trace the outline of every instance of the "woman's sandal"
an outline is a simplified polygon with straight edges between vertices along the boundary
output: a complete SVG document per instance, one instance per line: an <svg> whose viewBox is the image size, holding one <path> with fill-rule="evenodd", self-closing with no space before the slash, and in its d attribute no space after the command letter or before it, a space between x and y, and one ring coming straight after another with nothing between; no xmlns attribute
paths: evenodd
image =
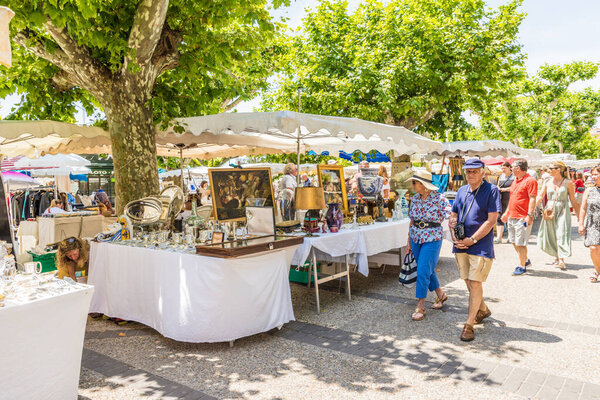
<svg viewBox="0 0 600 400"><path fill-rule="evenodd" d="M598 283L598 282L600 279L600 272L594 272L592 276L590 278L590 282L593 283Z"/></svg>
<svg viewBox="0 0 600 400"><path fill-rule="evenodd" d="M424 319L426 314L426 308L420 309L417 307L412 315L412 320L415 321L420 321Z"/></svg>
<svg viewBox="0 0 600 400"><path fill-rule="evenodd" d="M564 261L560 261L558 265L559 269L564 271L565 270L567 269L566 265Z"/></svg>
<svg viewBox="0 0 600 400"><path fill-rule="evenodd" d="M431 308L434 309L439 310L443 308L443 303L448 300L448 298L447 294L444 293L444 297L440 299L439 297L436 297L436 301L435 302L432 306Z"/></svg>

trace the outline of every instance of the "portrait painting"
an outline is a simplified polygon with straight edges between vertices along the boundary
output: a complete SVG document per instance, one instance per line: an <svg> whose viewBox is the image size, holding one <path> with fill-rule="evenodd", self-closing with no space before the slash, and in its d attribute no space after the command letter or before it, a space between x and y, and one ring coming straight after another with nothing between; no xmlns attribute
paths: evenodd
<svg viewBox="0 0 600 400"><path fill-rule="evenodd" d="M348 211L346 187L344 177L343 167L336 165L317 165L319 184L323 189L326 203L340 203L340 208L344 211Z"/></svg>
<svg viewBox="0 0 600 400"><path fill-rule="evenodd" d="M270 168L248 168L244 169L232 168L225 168L223 169L209 169L209 174L210 188L212 192L213 214L218 221L240 221L245 219L246 215L245 209L249 199L252 203L257 199L264 199L264 204L260 205L267 207L273 207L274 203L273 191Z"/></svg>

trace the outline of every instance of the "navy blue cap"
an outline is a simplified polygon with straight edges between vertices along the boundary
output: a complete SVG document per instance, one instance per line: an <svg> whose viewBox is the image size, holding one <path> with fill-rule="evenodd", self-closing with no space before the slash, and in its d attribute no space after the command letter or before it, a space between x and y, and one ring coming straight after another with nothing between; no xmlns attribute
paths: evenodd
<svg viewBox="0 0 600 400"><path fill-rule="evenodd" d="M485 164L480 159L476 158L471 158L473 159L468 159L465 163L463 167L463 169L470 169L481 168L485 168Z"/></svg>

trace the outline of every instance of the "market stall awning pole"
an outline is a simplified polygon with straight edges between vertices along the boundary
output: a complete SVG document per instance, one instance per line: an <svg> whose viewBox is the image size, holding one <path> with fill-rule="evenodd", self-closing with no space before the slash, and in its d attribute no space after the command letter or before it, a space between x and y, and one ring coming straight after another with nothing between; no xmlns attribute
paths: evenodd
<svg viewBox="0 0 600 400"><path fill-rule="evenodd" d="M296 173L297 187L301 186L300 185L300 139L301 131L299 126L296 130L297 140L297 169ZM301 111L301 96L302 88L298 88L298 113L302 112Z"/></svg>
<svg viewBox="0 0 600 400"><path fill-rule="evenodd" d="M185 194L184 187L184 183L183 185L184 180L183 173L183 146L181 146L179 147L180 155L180 169L181 187L182 190Z"/></svg>

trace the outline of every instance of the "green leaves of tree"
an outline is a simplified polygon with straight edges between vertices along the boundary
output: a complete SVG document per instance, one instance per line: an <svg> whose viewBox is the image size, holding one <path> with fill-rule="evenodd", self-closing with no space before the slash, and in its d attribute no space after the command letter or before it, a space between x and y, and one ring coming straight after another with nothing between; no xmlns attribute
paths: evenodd
<svg viewBox="0 0 600 400"><path fill-rule="evenodd" d="M304 112L355 117L436 132L441 132L462 123L460 115L470 103L501 87L523 59L516 37L523 14L517 11L521 1L513 1L497 10L488 10L483 0L395 0L385 3L369 0L362 3L354 14L349 14L346 1L323 1L305 19L300 34L285 40L286 56L282 61L283 70L276 83L266 95L263 104L265 110L296 109L298 87L303 88L302 107Z"/></svg>
<svg viewBox="0 0 600 400"><path fill-rule="evenodd" d="M589 89L578 91L571 90L571 84L592 79L598 74L599 65L588 62L574 62L564 65L543 65L535 76L526 77L507 86L498 96L492 95L481 109L481 133L487 136L513 142L524 147L537 148L549 153L570 152L581 158L596 158L600 156L600 142L590 136L589 132L600 116L600 92Z"/></svg>

